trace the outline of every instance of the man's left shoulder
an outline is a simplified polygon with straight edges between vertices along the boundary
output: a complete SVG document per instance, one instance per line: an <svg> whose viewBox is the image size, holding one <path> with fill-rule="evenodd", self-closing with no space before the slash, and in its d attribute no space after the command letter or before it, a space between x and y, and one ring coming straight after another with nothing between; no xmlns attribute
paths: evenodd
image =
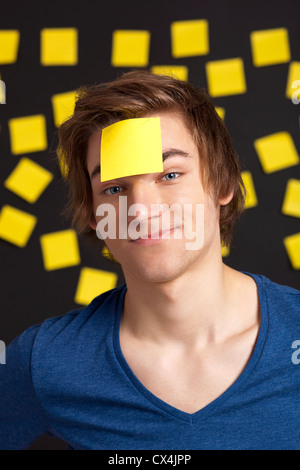
<svg viewBox="0 0 300 470"><path fill-rule="evenodd" d="M251 276L255 281L257 286L261 307L268 310L270 312L280 312L286 316L290 314L294 313L300 322L300 290L294 287L272 280L268 277L262 274L253 274L246 272L243 273Z"/></svg>
<svg viewBox="0 0 300 470"><path fill-rule="evenodd" d="M290 286L276 282L263 275L255 276L258 287L261 292L265 297L269 313L277 313L279 318L280 318L284 321L296 323L300 325L300 290Z"/></svg>
<svg viewBox="0 0 300 470"><path fill-rule="evenodd" d="M300 290L298 290L298 289L285 284L278 283L272 280L265 276L262 275L260 276L265 284L266 288L272 291L276 294L286 296L296 296L295 298L299 300L300 298Z"/></svg>

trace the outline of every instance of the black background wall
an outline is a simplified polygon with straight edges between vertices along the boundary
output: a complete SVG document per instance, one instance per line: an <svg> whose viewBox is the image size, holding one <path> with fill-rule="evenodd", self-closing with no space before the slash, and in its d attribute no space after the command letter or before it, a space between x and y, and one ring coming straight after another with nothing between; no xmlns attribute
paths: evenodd
<svg viewBox="0 0 300 470"><path fill-rule="evenodd" d="M74 296L81 267L86 266L118 273L118 286L124 282L120 267L103 257L100 249L91 248L80 238L81 265L47 272L43 266L39 237L43 234L69 228L71 223L60 215L67 199L67 191L55 158L56 133L51 102L51 95L72 90L83 84L91 84L111 80L129 69L111 67L112 32L117 29L141 29L150 31L151 38L149 66L163 64L188 66L189 80L196 85L207 87L205 62L240 56L244 61L248 93L213 99L214 105L226 108L225 121L245 169L252 172L259 205L248 210L236 226L230 254L224 261L233 268L263 274L280 283L300 288L300 270L293 270L283 244L283 237L300 232L300 218L282 215L281 208L287 182L291 178L300 179L300 164L268 175L264 173L253 145L255 139L275 132L286 131L290 133L300 154L299 123L300 106L295 105L285 95L289 63L257 68L253 66L250 43L250 32L255 30L284 27L288 29L291 49L291 60L300 61L300 39L299 0L242 2L234 0L188 0L68 1L52 0L48 2L6 2L1 6L0 29L18 29L21 35L17 63L0 66L1 79L6 82L6 105L0 105L0 149L1 181L0 188L1 206L8 204L38 216L38 223L25 248L21 248L0 239L1 283L0 338L7 344L26 328L51 316L60 315L80 306L75 303ZM31 159L51 171L56 177L35 204L31 205L3 187L3 182L15 167L21 156L12 155L8 127L9 118L44 113L47 123L48 151L27 154ZM76 27L79 35L79 58L78 65L45 67L40 64L40 30L46 27ZM170 24L175 20L207 19L209 24L210 54L202 56L174 59L171 54ZM65 444L57 439L44 437L32 445L31 449L66 449Z"/></svg>

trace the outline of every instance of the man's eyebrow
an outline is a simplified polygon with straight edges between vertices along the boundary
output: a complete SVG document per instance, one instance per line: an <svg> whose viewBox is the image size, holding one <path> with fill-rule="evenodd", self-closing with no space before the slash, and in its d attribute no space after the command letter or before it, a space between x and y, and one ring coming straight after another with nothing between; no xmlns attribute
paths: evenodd
<svg viewBox="0 0 300 470"><path fill-rule="evenodd" d="M162 156L163 156L163 162L167 159L171 157L177 156L184 157L190 157L190 154L179 149L173 148L165 151ZM100 165L97 165L92 172L90 177L91 181L96 175L100 174Z"/></svg>
<svg viewBox="0 0 300 470"><path fill-rule="evenodd" d="M175 156L188 157L192 156L186 152L183 151L179 149L173 148L170 149L166 150L163 154L163 162L168 158Z"/></svg>
<svg viewBox="0 0 300 470"><path fill-rule="evenodd" d="M91 181L96 175L100 174L100 165L97 165L94 170L93 170L91 174L90 179Z"/></svg>

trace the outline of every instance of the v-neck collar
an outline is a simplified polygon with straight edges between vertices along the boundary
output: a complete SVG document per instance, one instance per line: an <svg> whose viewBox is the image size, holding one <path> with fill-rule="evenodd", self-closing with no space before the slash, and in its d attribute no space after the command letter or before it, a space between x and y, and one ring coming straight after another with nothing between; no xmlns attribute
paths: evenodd
<svg viewBox="0 0 300 470"><path fill-rule="evenodd" d="M120 326L124 303L125 294L127 289L126 284L123 284L118 301L113 334L113 345L115 355L120 365L138 392L139 392L150 402L156 407L174 417L188 422L193 423L220 407L231 395L237 391L249 376L256 365L261 355L265 342L268 328L269 316L266 294L264 284L261 276L245 272L243 273L253 278L257 285L260 308L260 325L257 340L254 349L246 366L239 376L229 388L213 401L199 410L191 414L176 408L159 398L144 386L136 376L128 364L122 352L120 342Z"/></svg>

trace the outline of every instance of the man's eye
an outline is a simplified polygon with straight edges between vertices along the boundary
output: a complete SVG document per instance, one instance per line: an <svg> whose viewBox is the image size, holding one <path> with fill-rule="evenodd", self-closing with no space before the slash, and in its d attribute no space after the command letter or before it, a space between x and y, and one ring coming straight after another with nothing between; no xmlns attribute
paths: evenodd
<svg viewBox="0 0 300 470"><path fill-rule="evenodd" d="M169 181L173 179L176 179L178 176L175 175L180 175L180 173L176 172L171 172L166 174L162 177L163 178L161 179L166 178L167 181Z"/></svg>
<svg viewBox="0 0 300 470"><path fill-rule="evenodd" d="M122 188L119 186L115 186L108 188L102 192L105 194L111 195L116 194L121 191L122 191Z"/></svg>

